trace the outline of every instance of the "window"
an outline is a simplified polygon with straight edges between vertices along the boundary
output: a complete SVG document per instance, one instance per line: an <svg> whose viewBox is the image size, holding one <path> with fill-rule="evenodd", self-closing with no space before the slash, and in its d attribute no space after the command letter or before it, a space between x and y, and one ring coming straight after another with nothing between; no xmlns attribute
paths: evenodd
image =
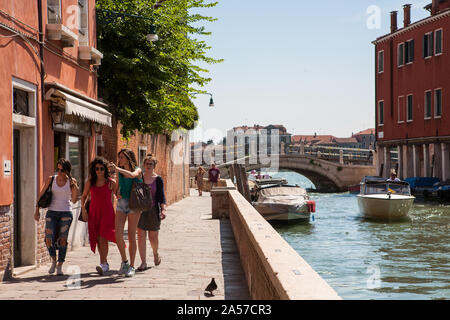
<svg viewBox="0 0 450 320"><path fill-rule="evenodd" d="M404 47L405 53L405 57L404 59L406 64L411 63L414 61L414 40L410 40L405 42L405 49Z"/></svg>
<svg viewBox="0 0 450 320"><path fill-rule="evenodd" d="M424 35L423 40L423 57L426 58L431 57L433 54L433 34L432 32Z"/></svg>
<svg viewBox="0 0 450 320"><path fill-rule="evenodd" d="M440 29L436 31L435 32L435 55L439 55L442 54L442 39L443 31L444 30Z"/></svg>
<svg viewBox="0 0 450 320"><path fill-rule="evenodd" d="M47 12L48 24L61 24L61 7L60 0L47 0Z"/></svg>
<svg viewBox="0 0 450 320"><path fill-rule="evenodd" d="M28 116L30 115L29 100L29 93L26 91L15 88L13 90L13 113Z"/></svg>
<svg viewBox="0 0 450 320"><path fill-rule="evenodd" d="M384 101L380 101L379 104L379 114L378 112L379 120L379 126L385 125L384 124Z"/></svg>
<svg viewBox="0 0 450 320"><path fill-rule="evenodd" d="M436 89L435 92L435 103L434 107L435 111L435 118L440 117L442 114L442 89Z"/></svg>
<svg viewBox="0 0 450 320"><path fill-rule="evenodd" d="M378 73L382 73L384 70L384 51L380 51L378 54Z"/></svg>
<svg viewBox="0 0 450 320"><path fill-rule="evenodd" d="M413 95L408 95L407 98L407 121L409 122L413 121Z"/></svg>
<svg viewBox="0 0 450 320"><path fill-rule="evenodd" d="M405 46L405 44L404 43L400 43L398 46L398 66L400 67L404 65Z"/></svg>
<svg viewBox="0 0 450 320"><path fill-rule="evenodd" d="M405 100L404 96L399 96L398 99L398 123L403 123L405 119Z"/></svg>
<svg viewBox="0 0 450 320"><path fill-rule="evenodd" d="M80 45L88 46L89 44L89 39L88 34L89 36L88 21L88 1L86 0L78 0L78 25L79 41Z"/></svg>
<svg viewBox="0 0 450 320"><path fill-rule="evenodd" d="M432 92L430 91L426 91L425 94L424 109L425 115L425 119L430 119L431 117L431 104Z"/></svg>

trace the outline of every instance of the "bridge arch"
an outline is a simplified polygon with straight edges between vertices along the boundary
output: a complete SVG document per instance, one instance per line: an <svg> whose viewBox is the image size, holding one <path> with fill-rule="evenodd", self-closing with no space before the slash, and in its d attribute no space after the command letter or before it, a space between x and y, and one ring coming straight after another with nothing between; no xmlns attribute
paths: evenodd
<svg viewBox="0 0 450 320"><path fill-rule="evenodd" d="M306 155L294 155L293 154L276 156L277 163L261 164L263 163L250 163L250 158L245 158L245 171L256 170L263 168L275 167L278 169L287 169L298 173L306 177L314 183L319 192L343 192L348 190L348 186L359 183L362 177L369 175L375 175L375 166L345 165L328 161L318 158ZM228 163L219 166L222 178L227 178L229 175L227 167L233 163L240 163L236 161Z"/></svg>

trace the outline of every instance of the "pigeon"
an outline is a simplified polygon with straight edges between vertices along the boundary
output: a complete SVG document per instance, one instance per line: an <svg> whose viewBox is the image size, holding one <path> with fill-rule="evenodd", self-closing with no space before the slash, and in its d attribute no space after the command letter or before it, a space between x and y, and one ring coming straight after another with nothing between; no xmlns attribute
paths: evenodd
<svg viewBox="0 0 450 320"><path fill-rule="evenodd" d="M214 294L211 292L217 289L217 285L214 278L212 278L211 282L208 284L204 291L209 293L211 296Z"/></svg>

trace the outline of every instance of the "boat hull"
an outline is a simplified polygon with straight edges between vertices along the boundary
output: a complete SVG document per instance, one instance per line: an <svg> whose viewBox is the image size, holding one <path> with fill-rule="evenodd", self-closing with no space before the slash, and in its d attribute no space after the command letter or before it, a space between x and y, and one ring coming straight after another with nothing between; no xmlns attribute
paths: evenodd
<svg viewBox="0 0 450 320"><path fill-rule="evenodd" d="M411 196L399 196L391 195L391 198L387 195L357 195L358 204L360 212L364 217L373 219L396 220L403 218L407 216L409 211L413 204L415 197Z"/></svg>
<svg viewBox="0 0 450 320"><path fill-rule="evenodd" d="M268 203L260 202L262 203L254 202L254 208L268 221L283 221L287 222L302 221L309 221L311 214L308 209L308 205L305 203L301 205L292 205L276 203Z"/></svg>

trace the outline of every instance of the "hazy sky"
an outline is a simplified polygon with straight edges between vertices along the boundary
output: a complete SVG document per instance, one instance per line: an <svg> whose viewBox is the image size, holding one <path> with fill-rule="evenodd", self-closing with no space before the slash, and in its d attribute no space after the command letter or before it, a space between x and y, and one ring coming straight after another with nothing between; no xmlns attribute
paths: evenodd
<svg viewBox="0 0 450 320"><path fill-rule="evenodd" d="M191 142L212 138L217 141L223 137L228 129L237 126L258 124L262 125L283 124L291 134L330 134L340 137L347 137L356 132L374 126L374 45L370 42L390 31L390 11L398 10L398 28L403 27L403 4L412 3L411 21L415 22L430 15L423 7L432 1L354 0L339 1L333 0L314 1L294 0L275 1L261 0L220 0L216 7L199 11L203 14L217 18L216 22L205 24L212 35L204 38L211 47L208 56L225 59L224 63L208 66L212 80L204 89L214 95L215 108L208 108L209 96L200 94L194 102L198 108L201 122L198 128L191 135ZM378 23L376 14L378 7L380 11Z"/></svg>

